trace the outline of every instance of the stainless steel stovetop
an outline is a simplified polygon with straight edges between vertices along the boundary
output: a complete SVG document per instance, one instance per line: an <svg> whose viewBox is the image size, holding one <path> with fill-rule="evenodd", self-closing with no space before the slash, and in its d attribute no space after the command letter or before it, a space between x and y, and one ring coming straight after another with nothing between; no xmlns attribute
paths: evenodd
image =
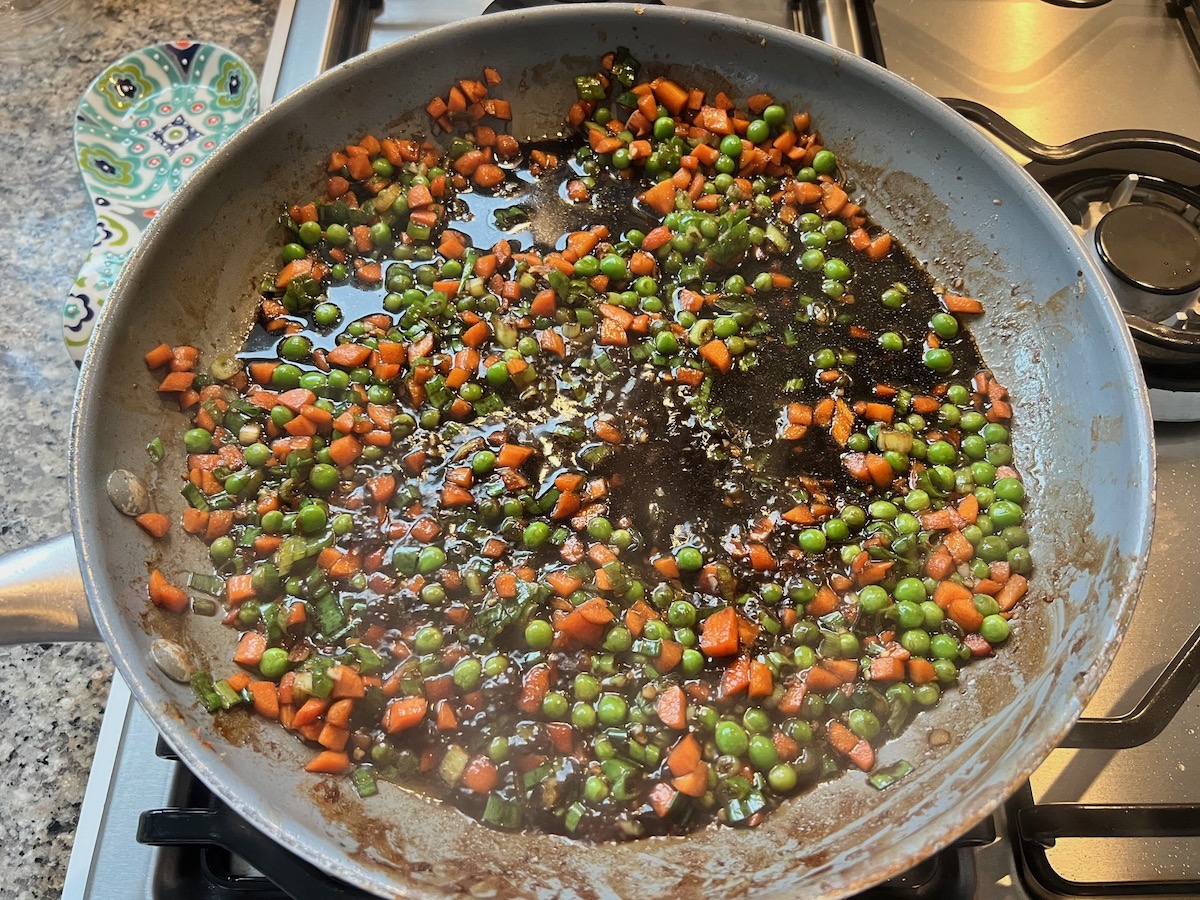
<svg viewBox="0 0 1200 900"><path fill-rule="evenodd" d="M1157 424L1158 511L1148 573L1132 625L1086 715L1110 720L1078 726L1068 741L1091 749L1056 749L1024 788L994 816L995 841L985 830L973 836L979 847L958 851L974 862L974 873L953 890L936 886L914 894L901 884L882 896L1005 898L1200 896L1200 691L1200 560L1194 528L1200 496L1200 356L1195 364L1177 365L1152 393L1158 418L1186 421ZM1195 193L1200 185L1200 158L1161 143L1149 149L1118 140L1090 141L1099 133L1162 132L1200 151L1200 14L1192 0L740 0L696 0L666 5L719 10L814 34L873 58L937 96L969 101L986 109L978 121L1000 117L1033 141L1008 151L1045 184L1057 185L1101 171L1150 174L1176 180ZM138 820L145 810L207 803L186 769L156 753L157 734L118 676L114 680L65 883L64 898L113 898L346 896L330 885L265 887L246 864L228 854L199 857L185 849L137 843ZM283 0L262 81L264 96L280 98L335 63L424 29L482 13L488 0L385 0ZM171 831L170 813L158 825ZM1094 144L1099 152L1074 153Z"/></svg>

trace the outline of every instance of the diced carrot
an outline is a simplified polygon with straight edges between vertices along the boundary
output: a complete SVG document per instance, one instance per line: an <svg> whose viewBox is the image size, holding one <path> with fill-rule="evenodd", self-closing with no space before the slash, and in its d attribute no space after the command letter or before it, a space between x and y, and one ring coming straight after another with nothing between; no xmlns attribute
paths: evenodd
<svg viewBox="0 0 1200 900"><path fill-rule="evenodd" d="M807 691L807 680L800 672L791 677L786 690L777 707L780 713L788 716L797 714L801 711Z"/></svg>
<svg viewBox="0 0 1200 900"><path fill-rule="evenodd" d="M667 758L667 765L673 775L680 776L693 772L702 761L702 746L694 734L689 732L680 738L668 753Z"/></svg>
<svg viewBox="0 0 1200 900"><path fill-rule="evenodd" d="M666 818L672 813L679 790L664 782L660 782L651 789L648 798L652 808L660 818Z"/></svg>
<svg viewBox="0 0 1200 900"><path fill-rule="evenodd" d="M350 760L348 754L342 751L324 750L314 757L305 767L306 771L313 773L337 775L346 771L350 765Z"/></svg>
<svg viewBox="0 0 1200 900"><path fill-rule="evenodd" d="M530 714L540 711L542 703L549 688L551 672L548 665L540 663L533 666L526 672L522 682L522 688L518 697L518 708L523 712Z"/></svg>
<svg viewBox="0 0 1200 900"><path fill-rule="evenodd" d="M135 522L147 533L157 540L166 536L169 531L171 522L167 516L156 512L146 512L136 517Z"/></svg>
<svg viewBox="0 0 1200 900"><path fill-rule="evenodd" d="M675 198L679 190L669 178L658 183L641 194L640 198L643 203L662 216L666 215L675 210Z"/></svg>
<svg viewBox="0 0 1200 900"><path fill-rule="evenodd" d="M326 360L332 365L348 368L353 368L361 366L367 361L371 353L371 348L364 345L352 343L342 343L326 353Z"/></svg>
<svg viewBox="0 0 1200 900"><path fill-rule="evenodd" d="M157 568L150 572L148 591L150 599L155 606L176 613L181 613L188 609L190 600L186 592L169 582Z"/></svg>
<svg viewBox="0 0 1200 900"><path fill-rule="evenodd" d="M973 633L978 632L984 617L976 608L973 595L968 597L957 597L951 602L947 612L950 618L955 622L967 633Z"/></svg>
<svg viewBox="0 0 1200 900"><path fill-rule="evenodd" d="M962 585L952 581L947 580L939 583L933 594L933 598L940 608L947 610L956 599L971 599L973 595L971 591Z"/></svg>
<svg viewBox="0 0 1200 900"><path fill-rule="evenodd" d="M422 696L411 696L392 700L385 709L382 725L387 733L392 734L411 728L419 724L426 716L428 709L427 700Z"/></svg>
<svg viewBox="0 0 1200 900"><path fill-rule="evenodd" d="M181 372L170 372L161 381L157 389L161 393L181 392L186 391L192 386L196 376L194 372Z"/></svg>
<svg viewBox="0 0 1200 900"><path fill-rule="evenodd" d="M960 314L981 314L985 311L983 304L975 299L953 294L947 293L942 296L942 303L948 312Z"/></svg>
<svg viewBox="0 0 1200 900"><path fill-rule="evenodd" d="M313 260L306 258L302 258L290 261L282 267L275 280L275 288L285 288L291 281L297 277L310 274L314 266Z"/></svg>
<svg viewBox="0 0 1200 900"><path fill-rule="evenodd" d="M707 791L708 785L708 765L701 760L692 771L676 777L672 779L672 784L679 792L692 797L703 797Z"/></svg>
<svg viewBox="0 0 1200 900"><path fill-rule="evenodd" d="M252 702L255 712L266 718L278 719L280 710L277 686L271 681L252 681L248 687L251 694Z"/></svg>
<svg viewBox="0 0 1200 900"><path fill-rule="evenodd" d="M1020 574L1012 573L999 592L995 596L1002 612L1008 612L1024 597L1028 589L1028 580Z"/></svg>
<svg viewBox="0 0 1200 900"><path fill-rule="evenodd" d="M348 434L331 442L327 449L330 457L337 466L346 466L358 459L362 452L362 444L355 436Z"/></svg>
<svg viewBox="0 0 1200 900"><path fill-rule="evenodd" d="M144 359L148 368L153 369L161 368L171 363L174 358L173 351L169 345L163 343L149 351L145 354Z"/></svg>
<svg viewBox="0 0 1200 900"><path fill-rule="evenodd" d="M497 455L497 466L504 468L518 468L531 458L534 453L534 448L516 444L505 443L500 449Z"/></svg>
<svg viewBox="0 0 1200 900"><path fill-rule="evenodd" d="M298 729L315 722L324 715L330 704L329 700L317 697L309 697L300 707L297 711L293 723L294 727Z"/></svg>
<svg viewBox="0 0 1200 900"><path fill-rule="evenodd" d="M672 729L681 730L686 727L686 711L687 707L686 696L682 688L678 685L673 685L659 693L656 703L656 711L663 724Z"/></svg>
<svg viewBox="0 0 1200 900"><path fill-rule="evenodd" d="M905 677L905 661L897 657L876 657L872 660L867 679L874 681L889 682L901 680Z"/></svg>
<svg viewBox="0 0 1200 900"><path fill-rule="evenodd" d="M499 782L499 774L496 766L487 756L482 754L474 757L469 761L463 772L461 780L462 785L473 792L484 794L489 792L495 788Z"/></svg>
<svg viewBox="0 0 1200 900"><path fill-rule="evenodd" d="M827 585L822 585L818 590L817 595L805 607L806 616L821 616L836 611L838 603L838 595Z"/></svg>
<svg viewBox="0 0 1200 900"><path fill-rule="evenodd" d="M738 651L739 643L737 616L736 610L731 606L727 606L707 617L701 625L700 650L710 657L734 656Z"/></svg>
<svg viewBox="0 0 1200 900"><path fill-rule="evenodd" d="M936 672L931 662L925 659L918 657L911 657L906 663L909 680L916 684L920 684L929 683L937 680Z"/></svg>
<svg viewBox="0 0 1200 900"><path fill-rule="evenodd" d="M235 663L245 666L257 666L261 660L264 652L267 648L267 641L266 636L258 632L247 632L241 637L233 659Z"/></svg>
<svg viewBox="0 0 1200 900"><path fill-rule="evenodd" d="M715 339L708 342L699 348L699 355L722 374L728 373L732 366L732 355L724 340Z"/></svg>

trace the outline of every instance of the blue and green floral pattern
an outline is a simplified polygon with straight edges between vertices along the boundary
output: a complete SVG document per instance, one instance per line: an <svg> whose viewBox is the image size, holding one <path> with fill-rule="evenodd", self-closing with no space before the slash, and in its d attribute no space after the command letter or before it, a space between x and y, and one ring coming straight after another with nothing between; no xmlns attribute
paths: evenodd
<svg viewBox="0 0 1200 900"><path fill-rule="evenodd" d="M219 46L201 42L179 41L159 44L135 52L108 66L93 82L80 101L75 122L76 160L97 215L94 244L64 305L64 339L70 356L80 362L94 324L127 256L159 208L207 155L258 112L258 81L242 58Z"/></svg>

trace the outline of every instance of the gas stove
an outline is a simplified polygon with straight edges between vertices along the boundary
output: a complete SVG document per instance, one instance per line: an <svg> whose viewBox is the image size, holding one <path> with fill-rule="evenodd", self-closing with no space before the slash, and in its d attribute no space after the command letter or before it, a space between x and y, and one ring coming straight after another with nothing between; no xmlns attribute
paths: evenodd
<svg viewBox="0 0 1200 900"><path fill-rule="evenodd" d="M1066 741L994 815L949 848L863 897L961 899L1200 896L1200 691L1200 617L1193 602L1200 580L1192 523L1200 500L1200 308L1186 288L1198 277L1197 260L1186 255L1200 216L1200 10L1194 0L696 0L665 5L717 10L814 35L880 63L945 101L993 137L1038 180L1085 235L1112 210L1138 204L1143 215L1182 228L1183 243L1151 241L1161 283L1148 285L1152 294L1179 297L1178 309L1125 307L1143 361L1156 421L1158 513L1149 566L1134 620L1104 682ZM358 898L362 893L332 880L235 817L179 764L116 675L95 757L64 888L66 898ZM342 60L428 28L484 13L489 0L282 0L262 83L264 96L278 99ZM1146 267L1145 248L1118 246L1122 229L1104 227L1115 279Z"/></svg>

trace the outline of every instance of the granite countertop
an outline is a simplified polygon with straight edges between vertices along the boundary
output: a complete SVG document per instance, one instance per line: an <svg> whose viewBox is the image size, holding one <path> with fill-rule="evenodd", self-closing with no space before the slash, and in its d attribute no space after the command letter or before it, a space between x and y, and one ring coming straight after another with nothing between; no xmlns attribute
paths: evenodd
<svg viewBox="0 0 1200 900"><path fill-rule="evenodd" d="M5 382L0 401L0 553L13 550L69 530L66 449L76 371L61 342L61 313L65 299L94 236L91 207L75 167L72 136L75 107L88 84L107 64L129 52L163 40L192 39L216 42L242 55L256 72L261 70L277 6L275 0L225 0L218 4L181 4L168 0L76 0L78 23L74 34L16 64L0 65L0 145L5 161L0 171L0 216L5 232L0 254L3 288L0 301L0 366ZM59 897L113 668L103 645L0 647L0 899Z"/></svg>

